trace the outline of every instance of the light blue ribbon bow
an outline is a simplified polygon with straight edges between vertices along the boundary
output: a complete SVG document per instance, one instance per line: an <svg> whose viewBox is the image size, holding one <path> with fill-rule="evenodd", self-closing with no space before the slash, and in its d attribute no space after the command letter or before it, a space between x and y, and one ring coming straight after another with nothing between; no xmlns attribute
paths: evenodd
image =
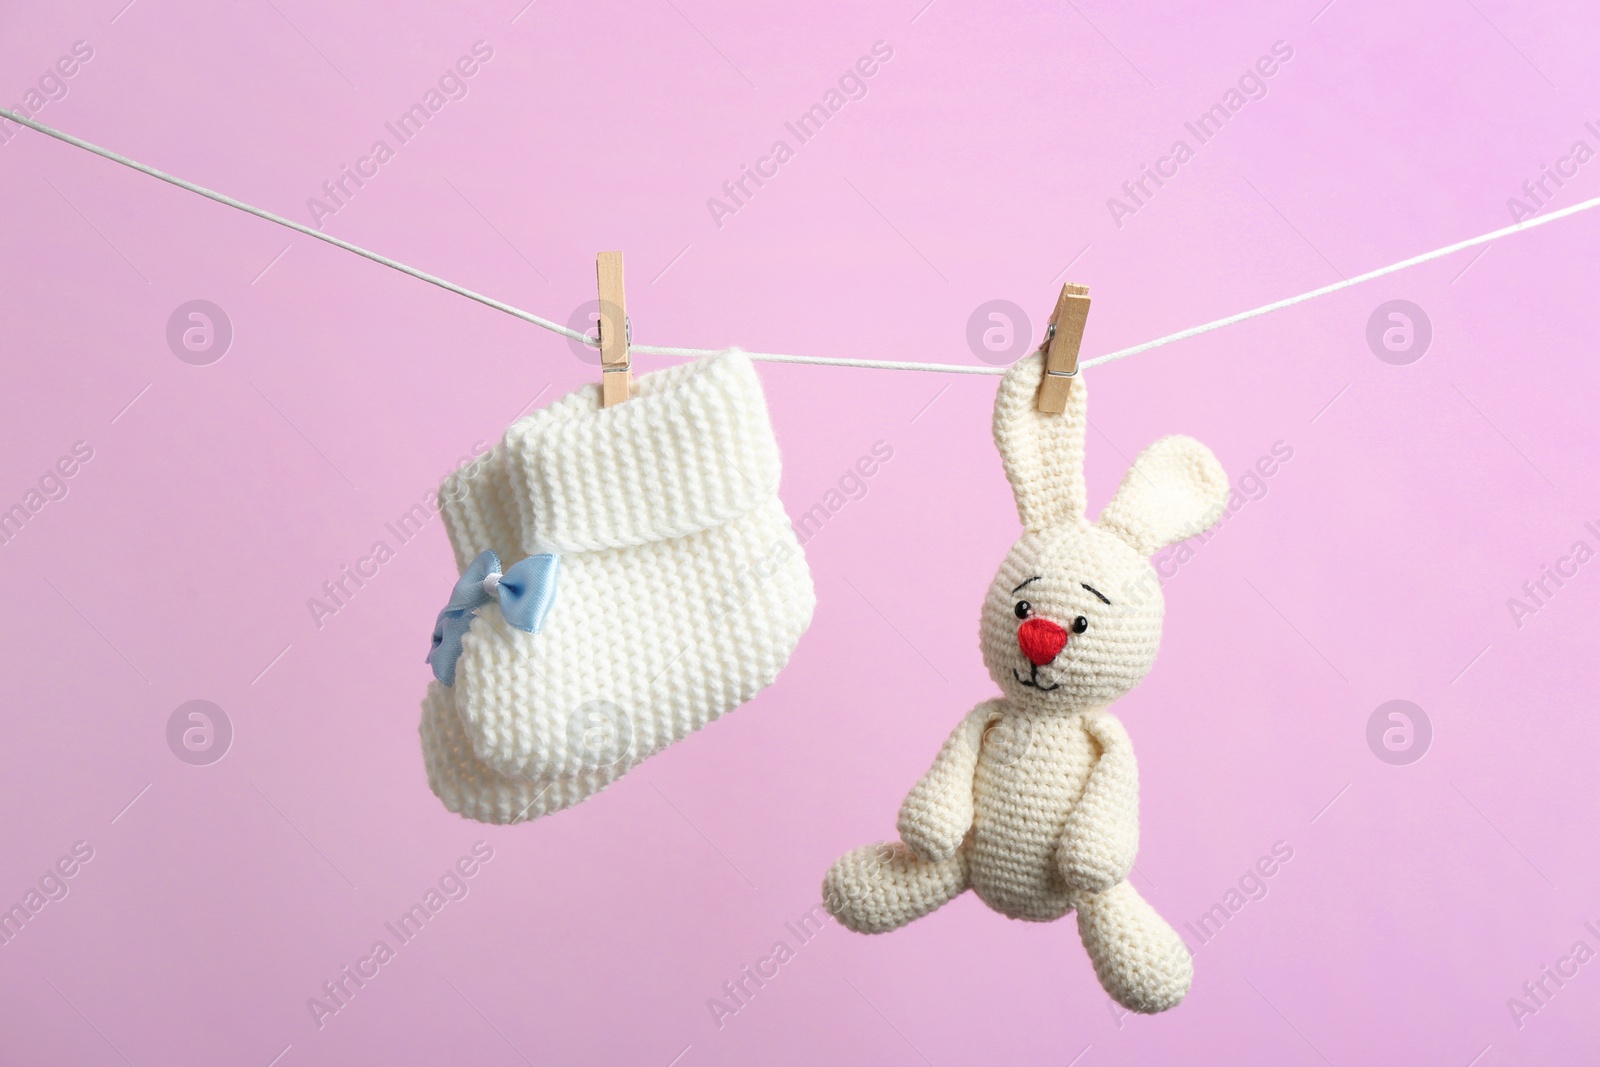
<svg viewBox="0 0 1600 1067"><path fill-rule="evenodd" d="M504 619L511 627L537 635L555 599L560 556L553 554L534 555L522 560L503 573L498 555L487 550L475 558L456 584L448 603L438 616L432 638L432 647L427 659L439 681L453 687L457 661L462 651L462 641L476 615L477 608L498 600Z"/></svg>

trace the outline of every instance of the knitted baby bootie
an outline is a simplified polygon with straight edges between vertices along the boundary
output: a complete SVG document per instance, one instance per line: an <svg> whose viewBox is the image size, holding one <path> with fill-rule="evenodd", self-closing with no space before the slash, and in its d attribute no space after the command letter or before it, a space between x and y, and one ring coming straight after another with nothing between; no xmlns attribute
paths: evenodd
<svg viewBox="0 0 1600 1067"><path fill-rule="evenodd" d="M511 426L500 446L448 480L440 498L463 578L468 614L440 620L443 670L424 705L423 745L433 788L450 809L486 821L515 821L571 806L648 757L749 699L775 679L810 620L815 596L801 549L776 494L780 462L759 383L747 356L733 352L641 377L633 400L602 410L597 386L589 386ZM480 569L491 575L483 593L474 579ZM496 556L473 569L484 550ZM530 614L530 596L543 610Z"/></svg>

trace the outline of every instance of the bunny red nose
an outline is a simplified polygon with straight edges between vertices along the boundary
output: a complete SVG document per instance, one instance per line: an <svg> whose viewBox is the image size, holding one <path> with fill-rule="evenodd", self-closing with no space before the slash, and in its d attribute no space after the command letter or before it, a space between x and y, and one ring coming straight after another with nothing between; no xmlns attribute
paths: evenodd
<svg viewBox="0 0 1600 1067"><path fill-rule="evenodd" d="M1052 662L1064 647L1068 639L1068 633L1064 628L1049 620L1035 617L1025 620L1018 630L1018 641L1024 655L1035 665L1042 666Z"/></svg>

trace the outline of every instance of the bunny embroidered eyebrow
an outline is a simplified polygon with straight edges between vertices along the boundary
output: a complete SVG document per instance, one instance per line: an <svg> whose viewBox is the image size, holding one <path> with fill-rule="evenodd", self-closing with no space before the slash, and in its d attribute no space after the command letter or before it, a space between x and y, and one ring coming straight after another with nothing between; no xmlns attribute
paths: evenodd
<svg viewBox="0 0 1600 1067"><path fill-rule="evenodd" d="M1109 606L1113 603L1103 594L1093 587L1085 583L1080 583L1081 587L1090 592L1105 604ZM1014 588L1011 593L1015 594L1033 582L1040 580L1043 576L1037 575L1029 578Z"/></svg>
<svg viewBox="0 0 1600 1067"><path fill-rule="evenodd" d="M948 737L929 770L906 796L897 821L900 841L856 849L835 862L824 879L823 902L844 927L863 933L883 933L925 916L970 888L987 906L1012 919L1045 922L1076 912L1079 934L1102 986L1121 1005L1146 1014L1167 1010L1182 1001L1193 977L1192 963L1181 939L1127 881L1138 847L1138 772L1130 737L1107 707L1142 681L1158 652L1164 605L1148 559L1163 547L1207 529L1220 515L1228 491L1226 475L1208 449L1188 437L1164 437L1141 452L1097 522L1087 519L1083 464L1087 388L1075 377L1062 415L1039 413L1034 402L1045 370L1039 353L1013 364L1002 380L995 402L994 436L1024 529L989 588L980 618L980 645L986 667L1002 695L969 711ZM1104 588L1155 591L1121 598L1115 625L1091 629L1085 615L1049 617L1072 609L1051 599L1050 586L1068 591L1076 584L1110 607ZM1024 587L1051 578L1035 595L1048 603L1017 599Z"/></svg>

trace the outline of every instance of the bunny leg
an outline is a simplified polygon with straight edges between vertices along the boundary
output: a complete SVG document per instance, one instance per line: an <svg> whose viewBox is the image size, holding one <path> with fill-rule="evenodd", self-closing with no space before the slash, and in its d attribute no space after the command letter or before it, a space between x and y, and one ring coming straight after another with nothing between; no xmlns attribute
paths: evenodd
<svg viewBox="0 0 1600 1067"><path fill-rule="evenodd" d="M823 884L823 905L844 926L858 933L881 933L891 931L934 911L969 887L968 864L965 849L959 849L946 860L935 862L922 859L901 842L861 847L843 856L828 871Z"/></svg>
<svg viewBox="0 0 1600 1067"><path fill-rule="evenodd" d="M1132 1011L1151 1014L1174 1008L1187 993L1194 973L1189 951L1176 933L1125 879L1105 891L1080 897L1077 903L1079 933L1100 982L1111 998Z"/></svg>

